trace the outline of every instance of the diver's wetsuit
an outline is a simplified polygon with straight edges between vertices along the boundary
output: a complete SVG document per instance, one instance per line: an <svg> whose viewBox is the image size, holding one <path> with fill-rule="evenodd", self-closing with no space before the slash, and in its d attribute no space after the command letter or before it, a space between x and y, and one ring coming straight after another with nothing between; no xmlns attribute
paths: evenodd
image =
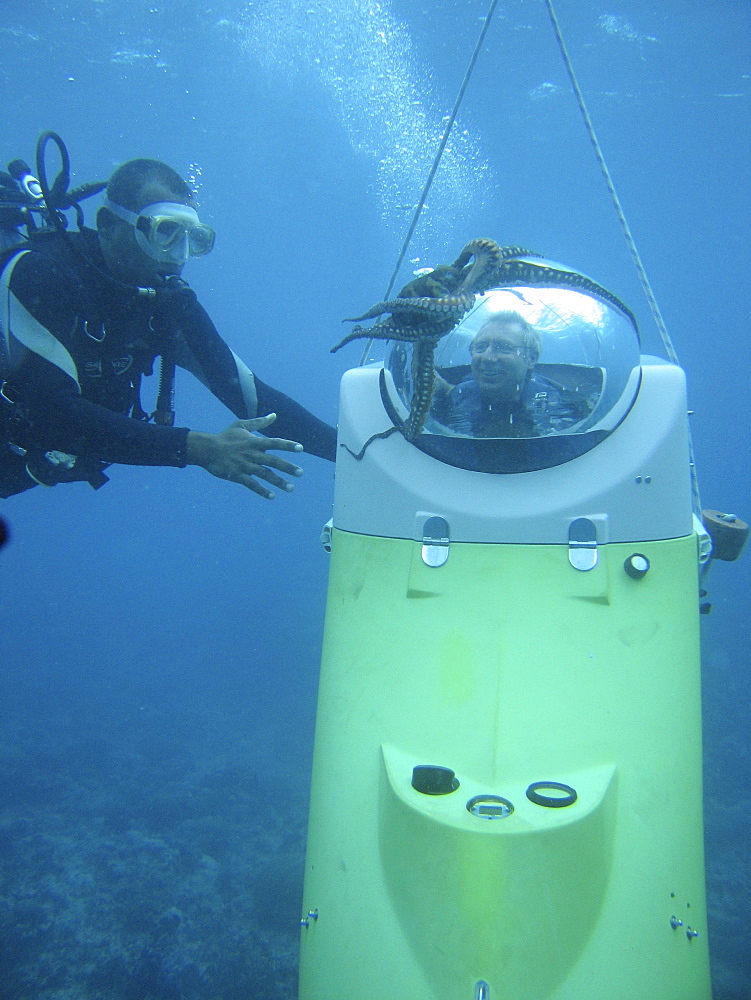
<svg viewBox="0 0 751 1000"><path fill-rule="evenodd" d="M446 396L439 419L457 433L477 438L491 437L495 438L534 437L555 434L581 420L588 412L586 406L567 397L562 388L547 378L533 372L526 380L519 399L506 407L494 408L482 394L475 380L470 377L456 385Z"/></svg>
<svg viewBox="0 0 751 1000"><path fill-rule="evenodd" d="M258 380L223 341L208 315L187 286L163 290L151 299L117 286L96 270L107 271L94 230L79 233L38 235L5 265L0 314L0 327L10 326L11 337L0 334L0 349L6 352L0 407L3 440L0 446L0 496L9 496L36 484L26 471L25 451L42 453L53 450L81 457L80 467L89 462L99 469L110 463L185 467L188 429L146 423L140 410L138 391L141 376L151 374L155 358L163 353L198 377L238 418L245 419L272 412L278 415L268 435L300 441L307 452L334 461L337 432L287 396Z"/></svg>

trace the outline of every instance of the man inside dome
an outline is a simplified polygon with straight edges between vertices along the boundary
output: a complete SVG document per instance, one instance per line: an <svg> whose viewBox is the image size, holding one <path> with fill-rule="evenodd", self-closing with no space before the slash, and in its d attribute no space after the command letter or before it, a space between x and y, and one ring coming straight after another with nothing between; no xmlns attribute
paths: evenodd
<svg viewBox="0 0 751 1000"><path fill-rule="evenodd" d="M437 388L435 416L457 434L475 437L509 438L542 436L556 433L586 416L587 411L560 386L534 370L543 348L538 331L518 313L513 311L502 311L496 313L483 325L470 343L470 375L453 387L441 379Z"/></svg>

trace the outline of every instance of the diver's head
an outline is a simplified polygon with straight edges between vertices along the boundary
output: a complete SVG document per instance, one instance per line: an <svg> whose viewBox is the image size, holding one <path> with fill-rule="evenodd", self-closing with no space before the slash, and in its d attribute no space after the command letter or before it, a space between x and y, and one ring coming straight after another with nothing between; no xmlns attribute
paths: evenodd
<svg viewBox="0 0 751 1000"><path fill-rule="evenodd" d="M157 160L137 159L125 163L114 172L107 186L106 198L96 217L100 246L110 272L120 281L138 286L160 284L167 275L180 274L189 256L205 256L213 247L214 233L211 228L200 223L195 209L192 191L187 184L173 169Z"/></svg>
<svg viewBox="0 0 751 1000"><path fill-rule="evenodd" d="M519 398L527 378L538 359L541 351L541 342L538 332L519 314L512 311L502 311L494 314L480 329L470 344L471 366L472 375L483 396L495 401L512 402Z"/></svg>

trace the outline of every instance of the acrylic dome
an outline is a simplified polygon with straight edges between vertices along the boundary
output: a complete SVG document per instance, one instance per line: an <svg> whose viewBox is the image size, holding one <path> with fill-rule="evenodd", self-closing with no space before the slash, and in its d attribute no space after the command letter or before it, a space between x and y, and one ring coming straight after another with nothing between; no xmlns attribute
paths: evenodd
<svg viewBox="0 0 751 1000"><path fill-rule="evenodd" d="M466 317L436 345L434 361L436 377L431 407L421 434L412 443L451 465L487 472L529 471L560 464L595 447L621 422L633 403L639 386L640 354L638 331L628 311L590 289L595 284L583 278L583 287L573 287L582 276L546 261L546 267L560 268L561 283L497 288L480 295ZM412 391L412 343L390 342L385 364L393 379L387 379L387 405L395 422L402 423L410 412Z"/></svg>

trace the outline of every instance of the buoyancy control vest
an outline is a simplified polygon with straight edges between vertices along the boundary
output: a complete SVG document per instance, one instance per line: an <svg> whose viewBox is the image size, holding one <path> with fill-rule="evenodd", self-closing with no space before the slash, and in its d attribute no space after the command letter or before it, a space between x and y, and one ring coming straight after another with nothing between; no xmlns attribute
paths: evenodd
<svg viewBox="0 0 751 1000"><path fill-rule="evenodd" d="M174 363L169 356L169 339L165 339L158 350L139 335L137 321L128 329L129 310L119 309L119 322L108 322L103 299L110 290L97 260L96 233L90 229L70 234L51 229L36 229L19 242L0 251L0 437L2 441L0 461L5 467L10 460L15 470L12 483L3 484L0 473L0 495L10 495L37 483L48 485L85 479L96 489L107 481L102 471L108 464L84 455L73 456L50 448L35 439L32 406L21 385L12 376L24 354L31 351L57 367L74 381L79 391L92 401L136 419L170 425L174 422ZM40 255L53 263L57 271L64 274L71 296L75 298L75 320L67 338L59 339L38 321L10 289L14 270L26 254ZM149 416L140 403L141 376L153 373L153 360L158 354L163 358L156 412Z"/></svg>

